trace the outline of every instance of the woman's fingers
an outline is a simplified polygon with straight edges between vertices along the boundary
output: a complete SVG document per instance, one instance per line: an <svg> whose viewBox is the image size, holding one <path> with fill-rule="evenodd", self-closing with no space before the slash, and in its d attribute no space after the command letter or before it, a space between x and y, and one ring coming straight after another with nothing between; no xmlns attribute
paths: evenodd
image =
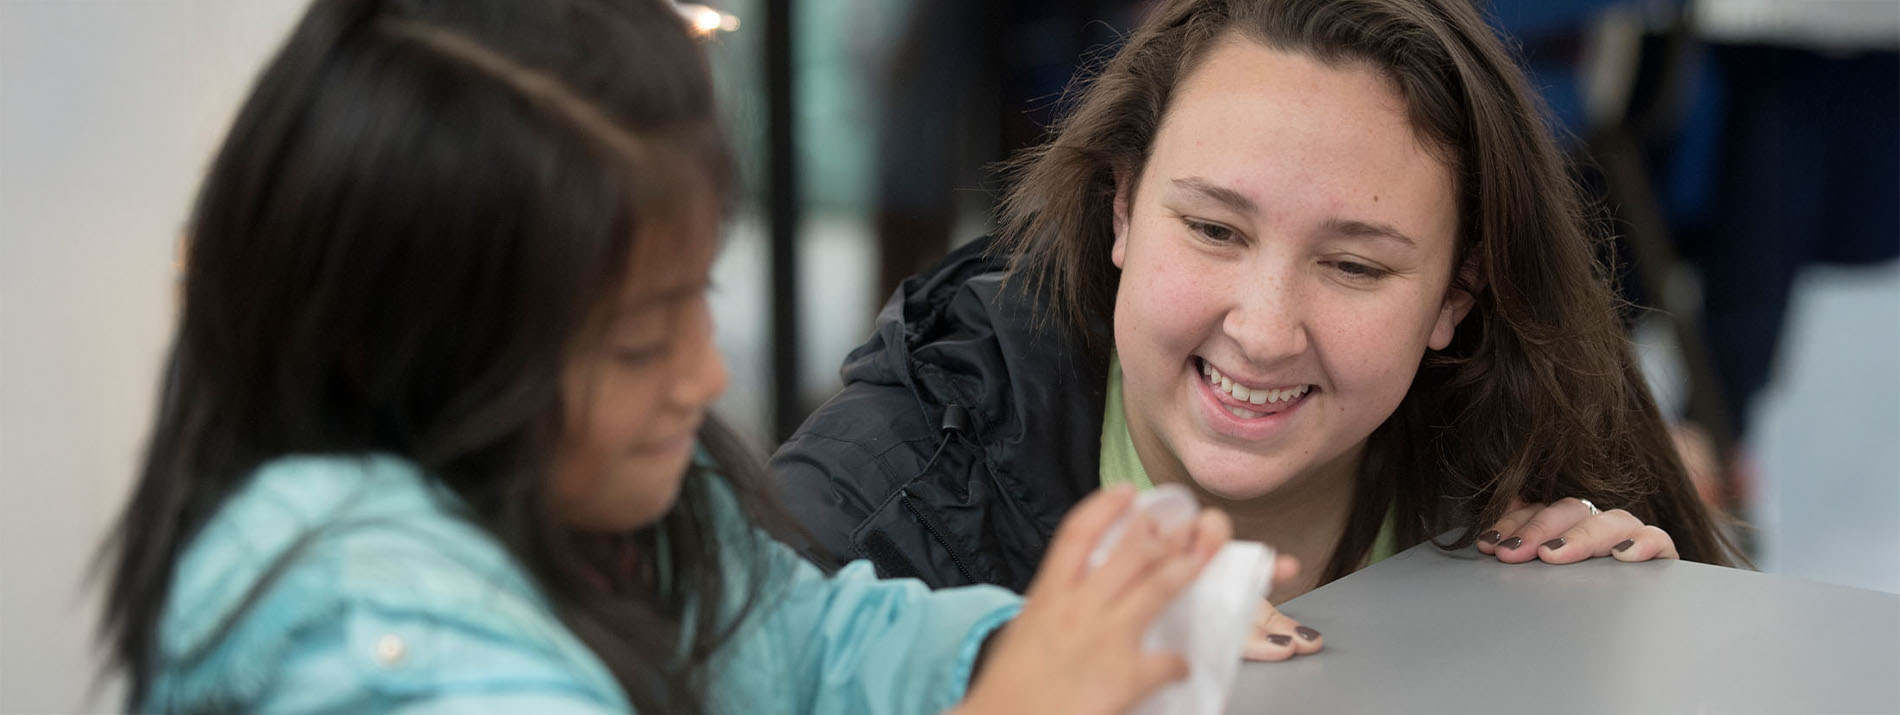
<svg viewBox="0 0 1900 715"><path fill-rule="evenodd" d="M1494 550L1494 554L1502 561L1508 563L1519 563L1537 559L1545 545L1591 515L1590 508L1579 499L1565 498L1536 511L1522 526L1511 532L1500 531L1503 537Z"/></svg>
<svg viewBox="0 0 1900 715"><path fill-rule="evenodd" d="M1297 578L1301 567L1298 558L1287 554L1278 554L1275 559L1271 584L1282 584L1292 581Z"/></svg>
<svg viewBox="0 0 1900 715"><path fill-rule="evenodd" d="M1647 525L1642 527L1626 539L1612 546L1609 554L1620 561L1633 562L1644 561L1657 558L1676 559L1680 558L1672 539L1664 530L1652 525Z"/></svg>
<svg viewBox="0 0 1900 715"><path fill-rule="evenodd" d="M1679 558L1672 538L1658 527L1647 525L1625 509L1614 509L1593 514L1589 504L1578 498L1566 498L1548 505L1532 504L1514 507L1493 529L1481 533L1476 544L1480 552L1494 555L1504 563L1520 563L1538 559L1553 564L1567 564L1607 555L1622 561L1643 561L1656 558Z"/></svg>
<svg viewBox="0 0 1900 715"><path fill-rule="evenodd" d="M1264 661L1282 661L1298 655L1310 654L1319 651L1324 645L1323 637L1317 630L1306 627L1280 612L1270 603L1263 599L1253 623L1251 636L1243 648L1243 655L1247 660Z"/></svg>
<svg viewBox="0 0 1900 715"><path fill-rule="evenodd" d="M1079 581L1088 570L1087 559L1097 543L1113 523L1127 513L1135 496L1133 488L1123 485L1100 490L1086 498L1072 510L1059 526L1031 591L1047 586L1046 579L1065 586Z"/></svg>
<svg viewBox="0 0 1900 715"><path fill-rule="evenodd" d="M1495 554L1500 543L1512 535L1535 514L1545 506L1541 504L1526 504L1514 500L1514 506L1495 524L1491 528L1480 534L1476 544L1481 553L1489 555Z"/></svg>
<svg viewBox="0 0 1900 715"><path fill-rule="evenodd" d="M1593 557L1610 555L1614 546L1638 533L1645 525L1626 510L1615 509L1582 519L1558 536L1540 543L1537 549L1538 558L1553 564L1567 564L1585 560Z"/></svg>

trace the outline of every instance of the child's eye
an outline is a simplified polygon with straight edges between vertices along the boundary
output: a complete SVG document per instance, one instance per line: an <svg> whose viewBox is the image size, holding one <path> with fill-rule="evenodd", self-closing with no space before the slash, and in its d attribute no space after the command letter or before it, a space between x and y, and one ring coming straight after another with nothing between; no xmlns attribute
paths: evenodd
<svg viewBox="0 0 1900 715"><path fill-rule="evenodd" d="M628 366L640 366L664 356L666 352L666 344L656 344L628 347L616 347L612 349L612 356L615 361Z"/></svg>
<svg viewBox="0 0 1900 715"><path fill-rule="evenodd" d="M1222 225L1190 218L1181 219L1189 229L1210 242L1218 244L1232 243L1235 234L1234 230Z"/></svg>
<svg viewBox="0 0 1900 715"><path fill-rule="evenodd" d="M1332 260L1325 263L1350 280L1369 282L1383 278L1391 273L1387 270L1363 263L1349 260Z"/></svg>

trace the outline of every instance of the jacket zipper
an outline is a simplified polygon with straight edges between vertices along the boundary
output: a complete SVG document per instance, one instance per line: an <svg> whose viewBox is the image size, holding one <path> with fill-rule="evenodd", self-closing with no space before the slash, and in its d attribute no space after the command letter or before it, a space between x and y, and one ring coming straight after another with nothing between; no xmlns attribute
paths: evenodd
<svg viewBox="0 0 1900 715"><path fill-rule="evenodd" d="M907 489L901 489L900 497L906 507L917 520L924 526L927 531L948 554L960 574L971 584L984 583L977 579L943 534L925 515L921 509L917 506Z"/></svg>

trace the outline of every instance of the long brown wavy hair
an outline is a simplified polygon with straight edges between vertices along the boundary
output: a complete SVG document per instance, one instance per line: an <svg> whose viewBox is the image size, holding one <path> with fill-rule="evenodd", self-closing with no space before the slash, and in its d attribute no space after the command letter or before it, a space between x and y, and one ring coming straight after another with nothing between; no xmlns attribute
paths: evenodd
<svg viewBox="0 0 1900 715"><path fill-rule="evenodd" d="M1387 76L1405 99L1411 124L1456 177L1460 226L1456 265L1475 267L1475 282L1461 271L1453 287L1473 294L1476 303L1446 350L1428 353L1402 405L1370 437L1347 526L1321 578L1330 582L1363 564L1390 507L1400 547L1416 544L1457 526L1466 531L1446 548L1461 548L1504 513L1514 497L1540 503L1580 495L1605 508L1621 508L1671 534L1685 559L1728 565L1735 549L1694 492L1624 334L1599 232L1545 122L1545 112L1504 44L1465 0L1171 0L1160 4L1096 74L1079 78L1050 142L1024 152L1005 166L1011 183L1001 208L1002 250L1011 253L1011 275L1050 295L1083 340L1099 351L1110 346L1082 326L1111 325L1118 276L1110 258L1112 205L1118 175L1138 181L1174 90L1219 40L1231 34L1333 64L1365 64Z"/></svg>

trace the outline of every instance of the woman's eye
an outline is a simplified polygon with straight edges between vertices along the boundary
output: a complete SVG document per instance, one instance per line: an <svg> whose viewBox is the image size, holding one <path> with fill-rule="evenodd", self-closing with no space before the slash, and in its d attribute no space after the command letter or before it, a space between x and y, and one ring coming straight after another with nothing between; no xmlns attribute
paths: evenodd
<svg viewBox="0 0 1900 715"><path fill-rule="evenodd" d="M1234 231L1230 228L1214 223L1184 218L1183 221L1188 228L1202 237L1214 243L1228 243L1234 239Z"/></svg>
<svg viewBox="0 0 1900 715"><path fill-rule="evenodd" d="M1379 279L1388 275L1389 271L1360 262L1345 260L1335 260L1326 262L1338 272L1353 280L1370 281Z"/></svg>

